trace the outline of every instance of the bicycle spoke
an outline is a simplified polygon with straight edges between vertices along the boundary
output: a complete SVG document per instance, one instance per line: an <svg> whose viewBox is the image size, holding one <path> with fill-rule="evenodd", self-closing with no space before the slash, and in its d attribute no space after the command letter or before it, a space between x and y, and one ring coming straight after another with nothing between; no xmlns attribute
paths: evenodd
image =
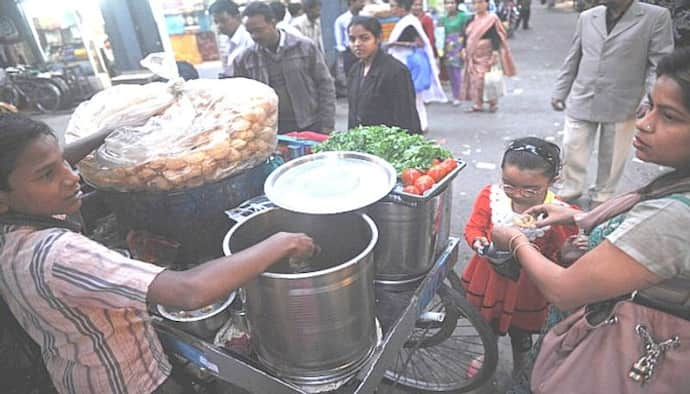
<svg viewBox="0 0 690 394"><path fill-rule="evenodd" d="M393 386L405 386L413 389L417 392L450 392L465 391L479 386L489 378L496 365L497 357L495 339L491 330L478 313L453 289L443 285L447 287L435 296L425 310L429 312L444 313L445 319L441 322L418 321L415 328L396 358L395 364L386 373L386 378L393 382ZM485 360L475 373L469 377L465 376L470 370L478 368L473 362L480 357Z"/></svg>

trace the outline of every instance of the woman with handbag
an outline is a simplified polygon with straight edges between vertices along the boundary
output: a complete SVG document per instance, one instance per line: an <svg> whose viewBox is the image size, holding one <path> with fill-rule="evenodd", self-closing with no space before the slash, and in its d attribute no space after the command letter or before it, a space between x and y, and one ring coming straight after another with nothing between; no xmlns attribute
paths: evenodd
<svg viewBox="0 0 690 394"><path fill-rule="evenodd" d="M507 43L507 33L500 20L495 14L488 12L488 0L473 0L475 14L467 23L465 30L465 65L463 77L464 84L461 90L461 100L473 102L473 106L466 112L481 112L484 102L488 102L490 112L497 112L498 97L503 89L492 89L495 93L491 96L485 98L485 76L496 67L500 67L504 76L515 76L516 72L511 53ZM503 80L494 82L500 84Z"/></svg>
<svg viewBox="0 0 690 394"><path fill-rule="evenodd" d="M531 390L536 393L577 393L605 391L615 393L684 393L690 385L690 290L690 251L687 228L690 224L690 49L681 49L662 59L657 68L658 77L650 96L651 108L636 124L638 131L633 143L638 159L674 169L640 189L613 199L584 214L562 207L544 204L527 211L534 215L547 215L536 225L575 224L588 236L591 249L567 269L550 263L517 229L496 226L491 234L498 248L510 250L547 299L560 309L574 311L545 335L531 375Z"/></svg>
<svg viewBox="0 0 690 394"><path fill-rule="evenodd" d="M419 118L415 104L415 92L408 68L390 55L385 53L380 47L382 32L382 26L376 18L365 16L354 16L348 28L351 51L359 61L352 67L348 76L348 129L360 126L379 125L396 126L415 134L422 133Z"/></svg>
<svg viewBox="0 0 690 394"><path fill-rule="evenodd" d="M401 18L395 25L386 45L388 53L407 66L415 83L416 97L416 106L423 132L428 131L428 120L425 103L434 102L448 102L440 82L438 67L434 59L432 44L427 37L420 20L411 13L412 0L390 0L392 14ZM410 66L416 65L416 70L424 73L418 76Z"/></svg>

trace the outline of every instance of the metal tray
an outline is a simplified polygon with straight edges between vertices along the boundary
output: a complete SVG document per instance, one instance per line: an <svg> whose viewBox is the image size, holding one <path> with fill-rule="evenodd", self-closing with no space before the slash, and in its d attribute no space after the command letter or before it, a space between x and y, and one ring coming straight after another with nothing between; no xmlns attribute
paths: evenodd
<svg viewBox="0 0 690 394"><path fill-rule="evenodd" d="M404 185L400 182L397 183L391 192L383 199L386 201L411 204L412 205L428 201L442 193L448 186L467 165L467 163L461 159L457 158L456 157L457 167L443 178L440 182L435 183L431 189L425 191L423 195L417 195L403 192Z"/></svg>

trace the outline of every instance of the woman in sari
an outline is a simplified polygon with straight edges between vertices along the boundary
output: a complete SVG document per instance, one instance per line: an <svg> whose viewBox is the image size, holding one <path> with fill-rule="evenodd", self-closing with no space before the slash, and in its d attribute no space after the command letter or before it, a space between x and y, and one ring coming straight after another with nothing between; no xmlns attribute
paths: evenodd
<svg viewBox="0 0 690 394"><path fill-rule="evenodd" d="M499 64L505 76L514 76L516 72L511 53L507 43L507 33L500 20L495 14L488 12L488 0L473 0L475 15L468 23L465 30L465 65L463 77L464 84L461 90L461 100L472 101L473 105L467 112L480 112L484 103L484 75L491 70L492 66ZM494 112L498 109L497 98L488 100L489 112Z"/></svg>
<svg viewBox="0 0 690 394"><path fill-rule="evenodd" d="M390 0L392 13L401 18L396 24L390 35L389 40L387 45L389 54L404 64L408 65L407 58L418 48L422 49L430 64L431 74L431 82L430 87L422 91L418 91L416 95L416 105L420 120L423 132L426 132L428 128L428 120L425 105L425 103L436 101L446 103L447 99L441 85L439 78L439 70L434 59L432 45L425 33L422 25L418 18L411 14L412 0Z"/></svg>
<svg viewBox="0 0 690 394"><path fill-rule="evenodd" d="M466 22L469 18L466 13L458 10L459 4L459 0L445 0L446 15L441 18L439 22L444 28L445 36L445 40L443 64L450 80L454 106L460 105L460 94L464 61L461 55L464 47L464 30Z"/></svg>

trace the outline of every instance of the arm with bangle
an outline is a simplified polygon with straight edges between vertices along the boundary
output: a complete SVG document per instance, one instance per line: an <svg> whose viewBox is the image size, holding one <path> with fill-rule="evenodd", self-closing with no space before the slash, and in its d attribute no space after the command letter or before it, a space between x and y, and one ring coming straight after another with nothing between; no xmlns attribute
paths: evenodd
<svg viewBox="0 0 690 394"><path fill-rule="evenodd" d="M607 240L581 257L576 263L567 268L558 265L541 254L518 229L511 227L494 227L492 234L492 238L497 247L511 252L533 282L539 289L548 301L563 310L572 310L583 305L609 299L651 286L662 280L615 245ZM574 220L571 215L568 221Z"/></svg>

